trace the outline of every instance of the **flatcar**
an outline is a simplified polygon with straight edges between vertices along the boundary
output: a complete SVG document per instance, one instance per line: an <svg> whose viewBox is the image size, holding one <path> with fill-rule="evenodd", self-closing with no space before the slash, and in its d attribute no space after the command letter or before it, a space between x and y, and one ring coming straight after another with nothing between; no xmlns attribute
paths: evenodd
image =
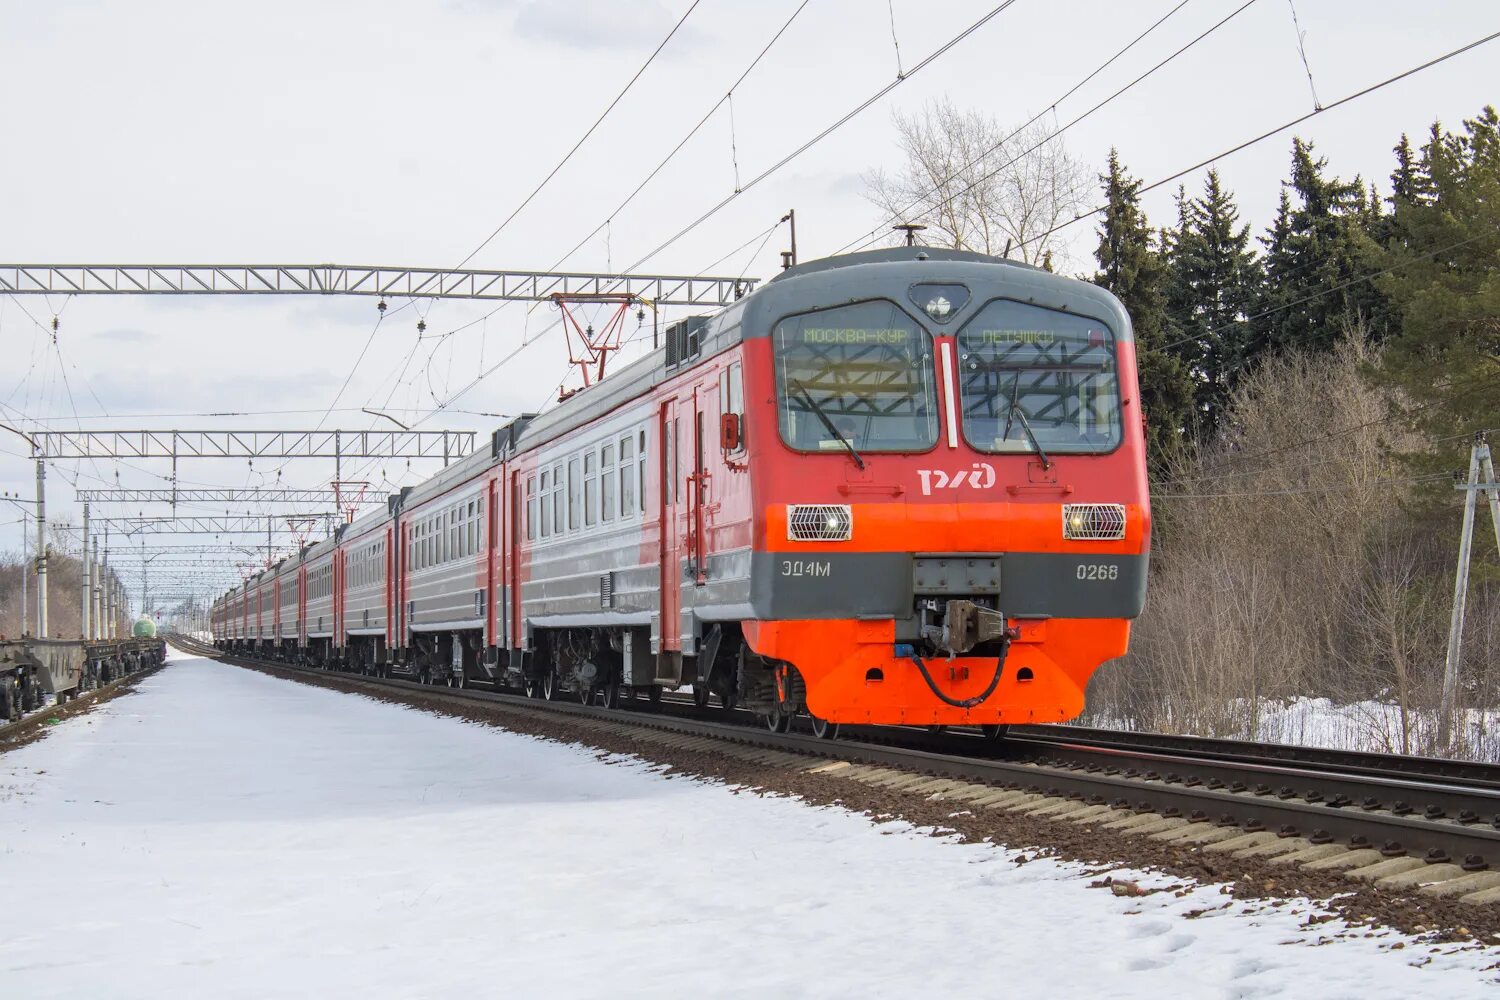
<svg viewBox="0 0 1500 1000"><path fill-rule="evenodd" d="M909 247L835 257L792 267L719 313L674 323L660 349L543 413L510 420L477 452L217 601L213 637L222 646L286 659L454 684L479 683L608 703L692 685L697 697L750 708L779 730L804 713L822 734L843 723L1003 726L1073 718L1082 710L1087 681L1100 664L1122 655L1145 598L1151 516L1132 324L1120 302L1100 287L1007 260L959 251Z"/></svg>

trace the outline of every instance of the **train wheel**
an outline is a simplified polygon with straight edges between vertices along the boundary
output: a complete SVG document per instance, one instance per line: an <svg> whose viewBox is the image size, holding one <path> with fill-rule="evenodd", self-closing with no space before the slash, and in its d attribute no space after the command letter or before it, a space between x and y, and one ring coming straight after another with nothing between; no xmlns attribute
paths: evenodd
<svg viewBox="0 0 1500 1000"><path fill-rule="evenodd" d="M0 678L0 722L7 722L19 716L14 699L13 688L9 678Z"/></svg>
<svg viewBox="0 0 1500 1000"><path fill-rule="evenodd" d="M701 685L697 684L694 685L693 698L695 705L700 709L707 709L709 705L710 692L706 683Z"/></svg>
<svg viewBox="0 0 1500 1000"><path fill-rule="evenodd" d="M813 734L816 738L828 740L837 739L840 728L838 724L831 723L809 712L809 717Z"/></svg>
<svg viewBox="0 0 1500 1000"><path fill-rule="evenodd" d="M522 689L525 697L534 699L538 697L539 689L539 684L536 678L530 675L523 675Z"/></svg>
<svg viewBox="0 0 1500 1000"><path fill-rule="evenodd" d="M653 684L647 687L647 692L648 700L652 706L660 706L662 701L663 689L658 685Z"/></svg>
<svg viewBox="0 0 1500 1000"><path fill-rule="evenodd" d="M762 719L770 732L777 733L785 733L789 731L792 719L791 715L778 709L774 709L770 712L763 715Z"/></svg>
<svg viewBox="0 0 1500 1000"><path fill-rule="evenodd" d="M608 709L617 709L620 704L620 684L617 678L611 678L602 686L603 706Z"/></svg>
<svg viewBox="0 0 1500 1000"><path fill-rule="evenodd" d="M593 685L580 683L577 694L580 704L587 706L593 704L595 689Z"/></svg>
<svg viewBox="0 0 1500 1000"><path fill-rule="evenodd" d="M466 673L461 670L454 678L454 686L459 689L466 689L468 686L468 679Z"/></svg>
<svg viewBox="0 0 1500 1000"><path fill-rule="evenodd" d="M561 689L554 671L548 669L542 678L542 697L548 701L555 701L561 698Z"/></svg>
<svg viewBox="0 0 1500 1000"><path fill-rule="evenodd" d="M980 727L984 737L988 742L997 743L1004 740L1008 731L1008 725L994 724L987 724Z"/></svg>

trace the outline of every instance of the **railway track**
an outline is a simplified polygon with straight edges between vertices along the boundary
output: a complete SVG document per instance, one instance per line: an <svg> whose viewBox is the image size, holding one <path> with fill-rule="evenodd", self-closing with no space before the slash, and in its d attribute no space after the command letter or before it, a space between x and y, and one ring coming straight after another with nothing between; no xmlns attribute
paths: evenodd
<svg viewBox="0 0 1500 1000"><path fill-rule="evenodd" d="M1345 871L1360 881L1460 898L1473 903L1500 902L1500 786L1490 765L1189 738L1108 732L1077 727L1017 727L999 744L960 732L861 727L846 730L844 739L829 740L799 733L774 733L747 720L747 713L710 712L681 701L623 711L565 701L547 702L476 688L437 688L397 679L344 674L223 654L197 641L170 638L183 651L292 675L326 678L354 690L420 692L424 698L461 703L485 702L515 711L653 731L666 739L709 741L775 753L820 757L852 778L947 797L977 805L1024 809L1059 819L1089 820L1126 832L1263 857L1322 870Z"/></svg>

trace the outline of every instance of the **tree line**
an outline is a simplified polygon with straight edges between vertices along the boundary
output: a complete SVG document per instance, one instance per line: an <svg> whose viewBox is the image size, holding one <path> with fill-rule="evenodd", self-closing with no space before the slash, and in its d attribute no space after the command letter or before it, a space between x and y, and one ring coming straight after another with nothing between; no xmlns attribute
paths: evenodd
<svg viewBox="0 0 1500 1000"><path fill-rule="evenodd" d="M1173 224L1153 229L1140 209L1139 184L1113 152L1100 180L1108 205L1100 225L1095 280L1123 299L1135 326L1155 509L1150 596L1127 659L1100 672L1089 694L1094 715L1135 726L1500 759L1500 662L1500 560L1486 533L1477 537L1455 745L1435 745L1459 523L1452 473L1464 468L1474 432L1500 427L1500 118L1487 107L1452 130L1436 122L1419 141L1398 137L1386 194L1360 177L1340 178L1309 141L1294 139L1275 217L1254 237L1215 170L1195 194L1179 188ZM1322 716L1285 711L1311 697L1331 700Z"/></svg>
<svg viewBox="0 0 1500 1000"><path fill-rule="evenodd" d="M1339 178L1308 140L1293 140L1289 178L1282 182L1276 217L1255 239L1216 170L1210 170L1197 195L1178 188L1174 225L1152 228L1139 205L1140 181L1132 177L1114 150L1100 179L1106 203L1099 235L1095 281L1120 296L1134 322L1153 461L1158 465L1181 445L1212 441L1224 428L1226 403L1238 385L1268 359L1294 352L1328 353L1350 329L1382 349L1381 377L1402 395L1406 415L1433 432L1478 429L1500 412L1500 122L1491 106L1451 131L1436 121L1418 147L1404 133L1396 143L1388 196L1360 177Z"/></svg>

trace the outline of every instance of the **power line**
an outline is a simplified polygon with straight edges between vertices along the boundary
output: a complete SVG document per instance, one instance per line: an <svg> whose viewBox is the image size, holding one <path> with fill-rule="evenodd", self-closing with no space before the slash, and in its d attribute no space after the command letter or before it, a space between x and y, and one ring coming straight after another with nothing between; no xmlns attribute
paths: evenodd
<svg viewBox="0 0 1500 1000"><path fill-rule="evenodd" d="M825 138L852 120L902 83L939 59L960 43L1016 2L1016 0L1003 1L930 53L903 76L883 86L871 96L745 184L745 185L625 269L622 273L630 273L701 225L736 198L780 170ZM554 323L536 337L519 345L426 414L415 421L413 427L425 422L452 402L466 394L543 335L558 325ZM480 321L475 320L448 332L455 333Z"/></svg>
<svg viewBox="0 0 1500 1000"><path fill-rule="evenodd" d="M940 58L1014 3L1017 0L1005 0L931 53L905 73L885 85L858 105L823 129L794 150L747 182L682 229L628 267L626 271L633 271L686 236L743 194L777 172L876 103L892 91Z"/></svg>
<svg viewBox="0 0 1500 1000"><path fill-rule="evenodd" d="M1298 299L1269 308L1248 316L1225 323L1163 345L1161 349L1166 350L1209 337L1235 327L1248 325L1259 319L1330 295L1356 284L1376 279L1421 261L1462 247L1483 238L1493 237L1491 233L1481 233L1460 241L1414 256L1378 271L1358 275L1343 282L1304 296Z"/></svg>
<svg viewBox="0 0 1500 1000"><path fill-rule="evenodd" d="M1418 484L1452 479L1452 473L1443 472L1407 477L1396 477L1358 482L1309 487L1294 487L1272 490L1231 492L1208 494L1177 494L1169 493L1151 497L1154 504L1157 500L1209 499L1233 499L1316 494L1389 485Z"/></svg>
<svg viewBox="0 0 1500 1000"><path fill-rule="evenodd" d="M493 241L546 186L588 139L625 96L698 6L701 0L693 0L689 7L642 65L594 122L544 178L526 197L486 238L456 266L461 268Z"/></svg>
<svg viewBox="0 0 1500 1000"><path fill-rule="evenodd" d="M1261 142L1316 117L1475 49L1500 37L1500 32L1494 32L1481 38L1362 89L1282 124L1138 189L1136 194L1144 194ZM1029 245L1106 210L1109 206L1103 205L1077 215L1025 241Z"/></svg>
<svg viewBox="0 0 1500 1000"><path fill-rule="evenodd" d="M550 268L556 270L610 224L611 220L631 204L640 193L725 104L807 6L810 0L803 0L723 95L710 108L673 148L608 216Z"/></svg>
<svg viewBox="0 0 1500 1000"><path fill-rule="evenodd" d="M855 238L834 253L841 254L858 244L862 248L885 234L891 223L905 220L911 210L997 150L1065 101L1133 48L1184 7L1191 0L1183 0L1053 101L1045 108L994 145L963 165L873 229ZM1256 0L1251 0L1141 75L1096 105L1052 133L1044 140L999 167L957 194L961 195L1044 144L1059 137L1069 129L1116 99L1216 30Z"/></svg>

